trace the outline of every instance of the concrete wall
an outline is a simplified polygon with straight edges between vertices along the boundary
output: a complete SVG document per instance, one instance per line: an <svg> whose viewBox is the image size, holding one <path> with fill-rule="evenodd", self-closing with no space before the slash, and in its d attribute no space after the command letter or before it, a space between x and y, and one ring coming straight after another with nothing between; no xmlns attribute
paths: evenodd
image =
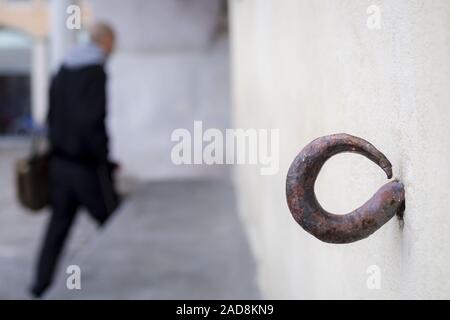
<svg viewBox="0 0 450 320"><path fill-rule="evenodd" d="M172 131L177 128L185 128L192 129L194 120L203 120L206 127L227 128L229 121L229 86L228 35L217 32L221 0L193 0L189 1L167 0L129 0L90 0L94 19L106 21L112 24L118 33L118 49L108 66L110 78L109 91L110 110L109 125L112 141L112 153L122 164L125 174L142 179L155 179L173 177L224 174L223 167L190 166L175 166L170 159L171 149L176 143L170 141Z"/></svg>
<svg viewBox="0 0 450 320"><path fill-rule="evenodd" d="M450 199L449 195L450 179L450 1L438 1L292 0L231 0L231 7L234 115L237 127L280 128L280 173L274 176L260 176L256 167L240 167L236 173L243 218L246 223L259 264L259 279L266 298L450 298ZM404 182L406 190L406 210L403 230L395 217L367 240L345 245L325 244L309 235L294 222L287 207L285 197L285 178L289 165L301 148L316 137L339 132L351 133L368 140L386 154L393 164L394 175ZM325 165L316 185L319 202L329 211L345 213L364 203L386 180L380 168L361 156L346 154L335 157ZM378 5L381 10L381 30L372 30L365 25L369 16L366 11L370 5ZM368 268L377 264L381 273L381 290L371 290L367 288Z"/></svg>

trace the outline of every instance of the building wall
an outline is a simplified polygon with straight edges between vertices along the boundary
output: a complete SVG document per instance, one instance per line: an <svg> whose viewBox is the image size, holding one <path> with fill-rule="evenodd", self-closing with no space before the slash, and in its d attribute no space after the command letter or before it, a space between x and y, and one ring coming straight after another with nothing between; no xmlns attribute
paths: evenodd
<svg viewBox="0 0 450 320"><path fill-rule="evenodd" d="M110 115L108 120L112 141L112 152L114 157L120 161L126 174L141 179L154 179L175 177L209 175L221 175L225 173L222 167L192 166L175 166L170 159L172 147L177 143L170 140L172 131L177 128L192 129L194 120L203 120L205 127L226 128L229 122L229 86L228 35L217 31L222 1L200 0L183 1L173 0L134 0L130 1L116 0L90 0L94 19L112 23L118 34L118 48L108 67L110 78L109 89Z"/></svg>
<svg viewBox="0 0 450 320"><path fill-rule="evenodd" d="M232 57L235 127L280 128L280 172L273 176L260 176L257 167L239 167L236 176L241 209L259 265L259 282L267 298L450 298L450 199L449 195L450 177L450 2L418 0L379 1L353 0L342 1L290 0L231 0ZM355 243L344 245L324 244L305 232L292 219L285 200L285 178L289 165L301 148L316 137L340 132L344 132L364 138L381 150L392 162L395 175L406 185L406 207L404 227L395 217L369 238ZM349 212L365 202L386 180L382 170L368 160L358 155L345 154L336 156L324 166L316 185L319 202L329 211L341 213ZM366 23L370 15L366 11L371 4L381 8L381 30L368 29ZM368 269L373 264L380 268L381 290L370 290L367 285Z"/></svg>

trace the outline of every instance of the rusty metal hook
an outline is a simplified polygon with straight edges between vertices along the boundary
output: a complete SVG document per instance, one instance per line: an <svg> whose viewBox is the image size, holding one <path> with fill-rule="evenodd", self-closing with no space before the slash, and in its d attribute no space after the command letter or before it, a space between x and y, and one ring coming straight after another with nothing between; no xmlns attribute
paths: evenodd
<svg viewBox="0 0 450 320"><path fill-rule="evenodd" d="M354 152L367 157L383 169L389 179L392 178L392 165L386 157L370 143L360 138L346 134L336 134L318 138L307 145L296 157L290 167L286 181L286 195L289 208L295 220L308 232L320 240L329 243L350 243L366 238L380 228L396 214L402 218L405 207L405 194L403 185L399 180L394 180L385 184L363 205L357 209L345 215L338 215L330 213L323 209L318 202L314 190L315 181L323 165L330 157L343 152Z"/></svg>

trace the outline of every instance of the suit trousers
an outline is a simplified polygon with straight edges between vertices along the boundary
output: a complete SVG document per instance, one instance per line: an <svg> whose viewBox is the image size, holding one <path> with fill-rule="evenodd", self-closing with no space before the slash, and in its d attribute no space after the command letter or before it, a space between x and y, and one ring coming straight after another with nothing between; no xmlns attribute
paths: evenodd
<svg viewBox="0 0 450 320"><path fill-rule="evenodd" d="M51 215L42 244L33 286L31 290L34 296L41 296L51 283L56 266L65 242L68 236L78 210L83 206L100 227L104 224L116 208L118 203L112 179L112 175L107 166L91 166L53 157L50 162L50 199L52 210Z"/></svg>

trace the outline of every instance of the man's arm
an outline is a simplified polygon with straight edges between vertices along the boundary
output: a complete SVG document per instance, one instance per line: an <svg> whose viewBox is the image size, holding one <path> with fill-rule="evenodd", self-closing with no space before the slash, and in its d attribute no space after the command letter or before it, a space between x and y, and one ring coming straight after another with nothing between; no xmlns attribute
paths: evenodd
<svg viewBox="0 0 450 320"><path fill-rule="evenodd" d="M89 86L86 104L85 115L83 115L85 125L83 134L84 136L84 140L89 152L95 159L98 164L106 164L108 161L108 155L109 149L108 147L109 141L106 130L106 76L103 70L95 70L93 78Z"/></svg>

